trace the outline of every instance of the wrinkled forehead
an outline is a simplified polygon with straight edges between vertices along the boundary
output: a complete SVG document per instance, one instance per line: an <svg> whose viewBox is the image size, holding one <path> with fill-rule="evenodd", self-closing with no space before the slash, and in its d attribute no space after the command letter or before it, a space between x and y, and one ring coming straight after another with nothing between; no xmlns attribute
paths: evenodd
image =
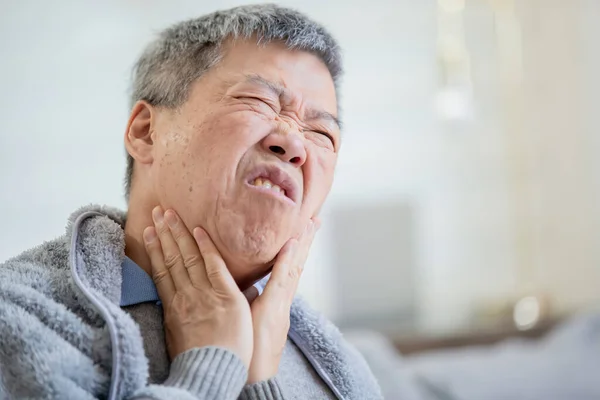
<svg viewBox="0 0 600 400"><path fill-rule="evenodd" d="M256 39L230 39L223 44L221 59L217 67L220 77L228 84L233 84L244 81L253 83L259 86L270 85L272 89L277 91L291 100L295 99L308 104L313 108L329 114L339 122L337 94L332 76L324 62L317 56L309 52L287 48L283 42L272 42L265 44L259 44Z"/></svg>

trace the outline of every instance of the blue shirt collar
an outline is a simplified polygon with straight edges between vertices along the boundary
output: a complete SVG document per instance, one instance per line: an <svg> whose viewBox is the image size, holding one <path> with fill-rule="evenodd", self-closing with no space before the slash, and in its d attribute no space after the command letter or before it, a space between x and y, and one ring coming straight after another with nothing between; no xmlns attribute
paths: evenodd
<svg viewBox="0 0 600 400"><path fill-rule="evenodd" d="M122 265L122 281L120 307L135 305L147 302L157 302L157 304L161 304L155 285L151 277L129 257L125 256ZM270 273L267 276L254 284L260 296L263 291L266 284L270 277Z"/></svg>
<svg viewBox="0 0 600 400"><path fill-rule="evenodd" d="M127 306L148 302L159 302L160 300L156 288L152 279L145 271L129 258L125 257L122 264L122 281L120 307Z"/></svg>

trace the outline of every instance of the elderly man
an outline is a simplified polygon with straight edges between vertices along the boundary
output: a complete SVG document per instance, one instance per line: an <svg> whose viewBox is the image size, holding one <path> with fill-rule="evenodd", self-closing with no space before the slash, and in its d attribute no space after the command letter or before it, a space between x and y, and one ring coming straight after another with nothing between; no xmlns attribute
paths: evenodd
<svg viewBox="0 0 600 400"><path fill-rule="evenodd" d="M128 213L104 207L86 207L73 213L65 235L26 252L0 266L0 398L89 399L378 399L380 391L364 361L342 338L338 330L294 296L308 250L319 223L317 214L331 187L341 137L336 93L341 67L338 46L325 29L296 11L270 5L239 7L180 23L164 31L145 51L135 66L131 114L126 128Z"/></svg>

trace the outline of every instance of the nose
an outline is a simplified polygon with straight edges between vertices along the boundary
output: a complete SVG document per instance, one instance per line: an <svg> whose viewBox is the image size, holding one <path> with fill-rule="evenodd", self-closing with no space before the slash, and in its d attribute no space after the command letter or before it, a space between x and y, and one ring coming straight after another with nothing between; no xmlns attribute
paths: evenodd
<svg viewBox="0 0 600 400"><path fill-rule="evenodd" d="M306 150L302 140L297 134L287 131L271 132L263 141L263 146L266 151L278 157L279 159L296 167L302 166L306 160Z"/></svg>

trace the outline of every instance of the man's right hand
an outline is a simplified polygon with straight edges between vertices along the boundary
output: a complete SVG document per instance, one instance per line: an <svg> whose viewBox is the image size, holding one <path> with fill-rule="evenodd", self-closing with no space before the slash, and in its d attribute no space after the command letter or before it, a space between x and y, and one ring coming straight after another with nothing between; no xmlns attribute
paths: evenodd
<svg viewBox="0 0 600 400"><path fill-rule="evenodd" d="M143 233L144 242L152 265L152 277L163 305L166 343L171 361L178 355L194 347L216 346L228 349L238 356L248 368L250 364L253 348L253 332L252 317L249 304L232 277L218 251L206 233L200 227L193 230L193 238L185 225L173 210L164 211L159 207L155 207L152 214L154 226L146 228Z"/></svg>

